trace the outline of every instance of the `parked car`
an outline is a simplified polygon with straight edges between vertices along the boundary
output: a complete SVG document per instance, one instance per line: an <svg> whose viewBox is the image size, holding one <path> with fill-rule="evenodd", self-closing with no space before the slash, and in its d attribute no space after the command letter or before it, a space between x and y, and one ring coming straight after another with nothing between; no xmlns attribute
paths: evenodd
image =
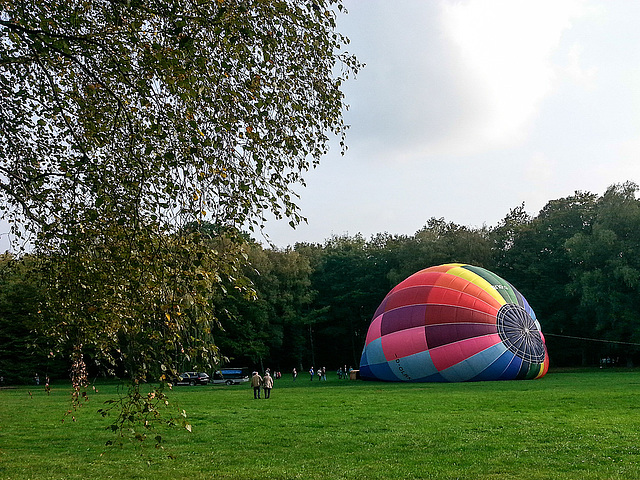
<svg viewBox="0 0 640 480"><path fill-rule="evenodd" d="M220 371L216 371L213 376L213 384L222 384L231 385L244 383L249 381L249 376L245 369L240 368L236 369L230 369L221 369Z"/></svg>
<svg viewBox="0 0 640 480"><path fill-rule="evenodd" d="M178 385L188 385L192 386L197 385L206 385L210 382L210 378L208 374L203 372L185 372L180 374L175 384Z"/></svg>

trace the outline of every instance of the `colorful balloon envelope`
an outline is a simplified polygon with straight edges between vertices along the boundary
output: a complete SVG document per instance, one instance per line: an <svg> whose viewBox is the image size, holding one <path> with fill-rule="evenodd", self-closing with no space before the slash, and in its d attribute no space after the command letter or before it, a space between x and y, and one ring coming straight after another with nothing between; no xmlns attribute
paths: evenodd
<svg viewBox="0 0 640 480"><path fill-rule="evenodd" d="M525 379L540 378L547 373L549 362L544 338L534 312L524 297L508 282L484 268L462 264L447 264L422 270L409 277L392 289L379 306L370 325L360 363L360 378L374 380L420 382L448 382Z"/></svg>

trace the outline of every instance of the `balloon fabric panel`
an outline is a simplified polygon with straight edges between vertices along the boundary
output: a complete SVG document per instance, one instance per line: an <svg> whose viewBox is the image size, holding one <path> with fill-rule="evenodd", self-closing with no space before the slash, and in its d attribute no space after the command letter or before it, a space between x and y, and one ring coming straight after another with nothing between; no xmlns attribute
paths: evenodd
<svg viewBox="0 0 640 480"><path fill-rule="evenodd" d="M448 382L461 382L466 380L475 376L477 372L469 362L467 359L457 364L444 370L439 372Z"/></svg>
<svg viewBox="0 0 640 480"><path fill-rule="evenodd" d="M497 312L501 305L496 302L491 296L486 295L481 291L477 291L475 295L445 288L437 287L434 286L426 291L427 295L424 303L440 305L450 305L458 307L471 306L478 300L493 308L493 312Z"/></svg>
<svg viewBox="0 0 640 480"><path fill-rule="evenodd" d="M429 351L425 351L388 361L389 368L399 380L408 381L416 381L422 378L431 377L438 374L438 370L433 363Z"/></svg>
<svg viewBox="0 0 640 480"><path fill-rule="evenodd" d="M382 343L382 338L380 337L371 342L365 352L363 352L363 359L366 355L367 364L374 364L385 363L387 360L384 354Z"/></svg>
<svg viewBox="0 0 640 480"><path fill-rule="evenodd" d="M404 307L400 307L391 311L386 312L382 317L381 328L380 328L382 336L398 331L406 329L425 325L425 314L427 306L425 305L409 305Z"/></svg>
<svg viewBox="0 0 640 480"><path fill-rule="evenodd" d="M367 345L372 342L372 341L381 337L381 324L383 317L382 315L378 315L371 323L369 329L367 333L366 341L365 345Z"/></svg>
<svg viewBox="0 0 640 480"><path fill-rule="evenodd" d="M518 374L521 368L523 363L522 359L512 354L512 359L510 363L507 368L499 378L499 379L503 379L507 380L512 379L517 379Z"/></svg>
<svg viewBox="0 0 640 480"><path fill-rule="evenodd" d="M374 378L385 381L400 381L401 379L394 374L391 370L387 362L377 364L372 364L367 367L361 367L360 372L361 378L367 378L367 368Z"/></svg>
<svg viewBox="0 0 640 480"><path fill-rule="evenodd" d="M488 304L498 308L505 303L504 299L493 291L488 291L476 283L470 282L465 278L453 275L441 275L435 283L436 286L448 288L454 290L461 291L470 296L474 296ZM482 280L482 283L488 287L491 286L485 281L478 278L478 284Z"/></svg>
<svg viewBox="0 0 640 480"><path fill-rule="evenodd" d="M424 327L416 327L395 332L381 337L382 341L382 346L386 360L391 361L403 357L424 351L428 349L426 340Z"/></svg>
<svg viewBox="0 0 640 480"><path fill-rule="evenodd" d="M538 364L530 364L529 367L526 377L526 379L533 379L537 377L542 367Z"/></svg>
<svg viewBox="0 0 640 480"><path fill-rule="evenodd" d="M431 349L456 342L462 339L474 338L482 335L497 334L496 325L487 324L458 323L454 324L448 324L430 325L426 327L426 335L428 347Z"/></svg>
<svg viewBox="0 0 640 480"><path fill-rule="evenodd" d="M518 303L513 287L503 279L489 271L478 267L466 266L465 268L479 276L489 283L489 284L507 303Z"/></svg>
<svg viewBox="0 0 640 480"><path fill-rule="evenodd" d="M463 308L450 305L427 305L425 309L425 325L447 324L451 324L463 322L466 323L483 323L495 325L495 321L497 310L487 308L487 310L493 310L493 312L479 311L474 308Z"/></svg>
<svg viewBox="0 0 640 480"><path fill-rule="evenodd" d="M546 375L547 371L548 373L549 365L549 360L548 356L547 356L542 366L542 370L541 370L536 378L541 378Z"/></svg>
<svg viewBox="0 0 640 480"><path fill-rule="evenodd" d="M503 345L496 345L492 348L499 352L500 352L496 359L492 362L481 372L475 377L472 380L476 381L491 380L499 379L513 360L513 354L505 349Z"/></svg>
<svg viewBox="0 0 640 480"><path fill-rule="evenodd" d="M440 371L444 370L487 348L500 342L500 337L496 334L462 340L457 342L430 349L430 353L436 368Z"/></svg>
<svg viewBox="0 0 640 480"><path fill-rule="evenodd" d="M463 267L455 267L446 273L460 278L478 287L479 289L492 297L501 305L505 303L504 299L492 286L488 281L470 270Z"/></svg>
<svg viewBox="0 0 640 480"><path fill-rule="evenodd" d="M460 362L448 368L441 372L442 376L451 381L463 381L476 378L485 370L487 365L491 365L505 350L504 346L498 343L488 348L484 349Z"/></svg>
<svg viewBox="0 0 640 480"><path fill-rule="evenodd" d="M431 286L417 285L411 285L401 290L388 294L384 301L382 309L377 314L381 314L403 306L425 303L424 299Z"/></svg>

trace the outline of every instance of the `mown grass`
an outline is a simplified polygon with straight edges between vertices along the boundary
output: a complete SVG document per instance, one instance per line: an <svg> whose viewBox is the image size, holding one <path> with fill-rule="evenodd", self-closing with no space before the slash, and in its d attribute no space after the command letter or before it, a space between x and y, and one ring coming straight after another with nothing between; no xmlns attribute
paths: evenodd
<svg viewBox="0 0 640 480"><path fill-rule="evenodd" d="M94 412L117 393L115 385L101 385L72 422L68 417L62 422L69 400L68 386L55 386L48 397L42 387L0 390L0 479L353 479L640 479L640 371L603 370L573 373L551 373L541 380L452 384L393 384L353 381L310 382L302 375L294 384L288 376L277 381L270 400L254 400L249 386L178 387L169 396L175 407L187 410L193 432L180 429L162 433L166 440L163 449L154 449L152 440L145 446L104 447L112 435L105 428L108 422Z"/></svg>

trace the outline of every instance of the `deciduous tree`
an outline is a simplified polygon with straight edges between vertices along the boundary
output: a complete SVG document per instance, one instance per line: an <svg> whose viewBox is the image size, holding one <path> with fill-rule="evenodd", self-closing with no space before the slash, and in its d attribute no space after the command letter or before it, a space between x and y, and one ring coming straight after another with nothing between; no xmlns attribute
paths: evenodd
<svg viewBox="0 0 640 480"><path fill-rule="evenodd" d="M186 0L82 1L78 0L0 1L0 207L18 235L26 236L49 278L44 312L49 329L59 340L75 345L76 387L84 383L83 354L88 349L114 365L121 363L135 382L172 372L177 354L187 354L193 366L215 363L217 351L207 337L216 320L208 298L238 280L239 228L260 229L266 210L294 225L303 219L296 203L296 185L304 185L303 174L327 152L330 135L336 134L344 147L342 81L359 68L357 61L342 49L348 40L336 31L335 15L342 9L341 0ZM209 221L225 229L215 239L185 225ZM142 403L138 414L153 408L153 402Z"/></svg>

